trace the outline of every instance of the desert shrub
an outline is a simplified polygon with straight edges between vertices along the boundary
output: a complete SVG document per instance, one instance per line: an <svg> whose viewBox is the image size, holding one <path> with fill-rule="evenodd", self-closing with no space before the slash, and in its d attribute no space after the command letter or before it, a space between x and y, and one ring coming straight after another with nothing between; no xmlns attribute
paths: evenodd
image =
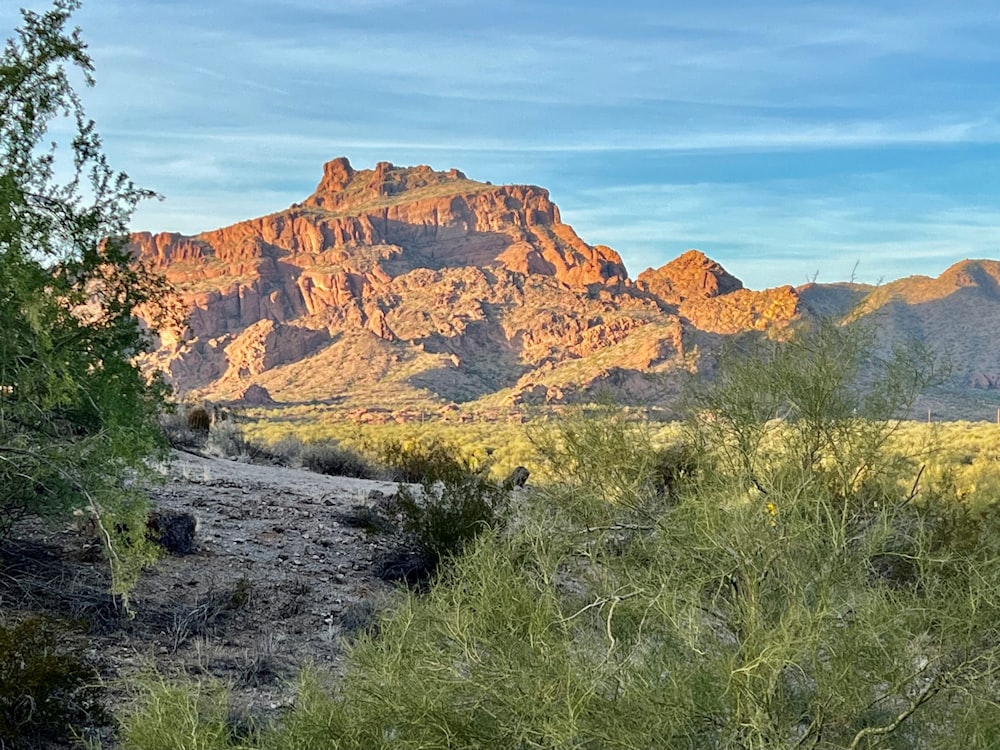
<svg viewBox="0 0 1000 750"><path fill-rule="evenodd" d="M469 543L486 530L498 527L503 523L510 491L500 484L473 472L441 480L424 482L418 489L402 484L393 499L392 506L401 516L401 527L415 545L427 553L435 566L444 557L460 554Z"/></svg>
<svg viewBox="0 0 1000 750"><path fill-rule="evenodd" d="M167 409L158 416L158 423L166 440L171 447L186 450L202 448L206 437L206 433L197 432L190 427L185 414L174 405L168 404Z"/></svg>
<svg viewBox="0 0 1000 750"><path fill-rule="evenodd" d="M240 425L232 419L215 423L203 441L202 449L206 454L253 463L272 465L287 465L288 460L284 454L278 452L270 445L248 438Z"/></svg>
<svg viewBox="0 0 1000 750"><path fill-rule="evenodd" d="M357 424L345 419L340 405L312 405L307 406L277 405L265 408L247 408L243 427L252 438L272 443L290 433L307 442L335 441L342 446L359 452L374 462L380 462L378 445L387 440L399 443L413 440L426 441L432 440L459 447L463 456L490 456L493 476L505 477L518 465L528 466L536 480L543 477L534 447L528 439L525 425L506 421L494 421L487 415L474 421L461 422L444 419L410 424Z"/></svg>
<svg viewBox="0 0 1000 750"><path fill-rule="evenodd" d="M120 722L119 735L122 746L127 750L227 750L254 746L256 730L242 721L237 721L230 708L228 690L220 683L208 680L192 681L169 681L154 674L148 674L137 679L133 686L132 706Z"/></svg>
<svg viewBox="0 0 1000 750"><path fill-rule="evenodd" d="M225 458L250 460L252 455L256 454L260 447L248 440L238 425L231 420L218 425L207 434L202 447L207 454Z"/></svg>
<svg viewBox="0 0 1000 750"><path fill-rule="evenodd" d="M380 459L390 470L394 479L402 483L387 508L404 535L404 547L417 551L415 555L403 549L405 576L407 580L424 580L445 557L461 554L466 545L487 529L495 528L503 523L510 492L502 483L490 478L491 463L488 456L483 462L464 455L457 447L437 439L404 442L388 439L378 444L376 449Z"/></svg>
<svg viewBox="0 0 1000 750"><path fill-rule="evenodd" d="M655 446L649 423L635 419L625 409L609 403L574 408L558 419L533 427L531 436L544 463L543 472L551 480L541 489L550 501L571 507L578 519L591 523L602 523L621 507L641 514L650 502L661 502L669 486L672 493L685 473L684 466L687 454L685 448L659 448Z"/></svg>
<svg viewBox="0 0 1000 750"><path fill-rule="evenodd" d="M696 480L700 459L698 451L690 445L683 443L673 443L654 450L651 462L650 475L651 489L666 500L677 500L683 492L685 485Z"/></svg>
<svg viewBox="0 0 1000 750"><path fill-rule="evenodd" d="M460 448L439 438L432 437L420 440L401 440L394 438L386 438L368 447L368 452L389 470L392 480L410 483L421 483L459 479L471 474L486 475L489 471L489 460L479 461L464 454Z"/></svg>
<svg viewBox="0 0 1000 750"><path fill-rule="evenodd" d="M314 675L305 674L295 709L271 737L273 747L303 748L536 747L700 747L701 725L710 725L710 686L722 692L724 685L709 683L692 651L667 638L654 613L644 618L655 598L638 596L633 588L618 590L598 583L568 580L568 574L581 572L576 538L550 526L546 508L516 535L486 532L457 558L426 596L409 598L395 615L381 620L378 637L362 637L351 653L351 669L335 694L323 689ZM650 637L641 651L635 647L646 627Z"/></svg>
<svg viewBox="0 0 1000 750"><path fill-rule="evenodd" d="M291 466L298 464L301 460L301 456L304 446L302 440L293 434L287 434L277 440L267 445L269 451L281 465Z"/></svg>
<svg viewBox="0 0 1000 750"><path fill-rule="evenodd" d="M303 466L315 472L329 475L370 479L379 477L380 471L359 454L332 441L306 443L302 448L300 458Z"/></svg>
<svg viewBox="0 0 1000 750"><path fill-rule="evenodd" d="M137 318L140 310L163 323L165 282L136 259L127 242L128 221L138 202L152 195L109 166L97 130L84 111L83 98L73 89L73 81L93 85L93 67L78 29L73 29L69 19L80 3L70 0L56 0L47 12L22 11L22 25L0 50L0 328L0 524L25 514L65 519L75 511L87 511L98 526L111 569L113 590L124 595L155 552L141 541L145 500L135 479L163 448L155 418L166 391L161 383L148 381L135 359L150 343Z"/></svg>
<svg viewBox="0 0 1000 750"><path fill-rule="evenodd" d="M76 645L74 628L66 623L34 616L15 624L0 625L0 746L7 748L37 748L42 741L67 741L86 726L104 726L109 720L102 703L95 670L84 662L83 647Z"/></svg>
<svg viewBox="0 0 1000 750"><path fill-rule="evenodd" d="M753 337L724 353L716 380L697 383L690 391L687 405L690 442L717 466L717 474L764 493L780 489L803 491L820 486L838 495L844 502L874 500L872 492L877 488L893 493L898 476L911 470L910 463L886 448L901 425L917 395L940 377L928 352L917 343L899 347L887 355L879 352L875 328L867 324L838 325L835 321L822 319L802 325L785 341Z"/></svg>

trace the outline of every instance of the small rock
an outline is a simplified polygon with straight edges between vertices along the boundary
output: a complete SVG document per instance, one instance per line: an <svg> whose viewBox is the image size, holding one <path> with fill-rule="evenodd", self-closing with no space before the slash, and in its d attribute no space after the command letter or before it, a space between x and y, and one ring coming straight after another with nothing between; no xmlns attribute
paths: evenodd
<svg viewBox="0 0 1000 750"><path fill-rule="evenodd" d="M530 471L525 466L518 466L513 470L503 482L503 486L508 489L513 489L516 487L524 487L530 475Z"/></svg>
<svg viewBox="0 0 1000 750"><path fill-rule="evenodd" d="M197 519L191 513L163 510L158 510L150 513L147 520L147 532L150 539L168 552L177 555L185 555L193 553L195 544L195 536L197 528Z"/></svg>

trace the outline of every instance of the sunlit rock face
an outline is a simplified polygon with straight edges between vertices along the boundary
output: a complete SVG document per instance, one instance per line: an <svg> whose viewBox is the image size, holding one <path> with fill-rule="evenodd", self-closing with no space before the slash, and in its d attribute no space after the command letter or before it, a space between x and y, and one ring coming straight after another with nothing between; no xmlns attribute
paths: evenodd
<svg viewBox="0 0 1000 750"><path fill-rule="evenodd" d="M696 366L705 335L782 326L801 312L798 297L791 287L754 293L704 254L692 250L633 282L614 249L586 244L562 218L546 189L528 185L499 186L471 180L458 170L436 171L427 166L398 167L386 162L358 171L343 157L325 163L317 189L301 202L275 213L196 235L135 233L131 245L138 258L162 272L175 288L177 305L187 313L183 326L160 329L157 350L144 358L145 367L162 372L178 392L237 400L254 384L277 403L337 397L363 401L389 381L396 384L388 394L441 405L483 399L491 403L566 402L607 389L628 398L657 399L675 394L678 376Z"/></svg>

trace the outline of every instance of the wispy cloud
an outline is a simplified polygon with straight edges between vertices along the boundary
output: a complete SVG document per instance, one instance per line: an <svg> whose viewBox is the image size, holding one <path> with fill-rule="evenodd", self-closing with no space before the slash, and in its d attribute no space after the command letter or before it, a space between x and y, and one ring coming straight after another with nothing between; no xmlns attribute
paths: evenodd
<svg viewBox="0 0 1000 750"><path fill-rule="evenodd" d="M139 210L136 226L195 232L281 208L311 192L325 160L344 153L362 168L380 160L460 168L477 179L545 184L585 239L621 249L633 273L694 245L718 257L751 285L766 286L776 280L843 277L860 259L859 273L870 280L917 268L933 274L959 256L996 254L1000 221L989 200L1000 193L1000 46L1000 5L982 0L946 5L934 0L804 3L791 0L678 2L566 0L483 3L472 0L218 0L104 0L85 4L78 16L97 66L98 87L85 95L114 163L168 198ZM13 26L18 17L10 4L0 6L0 23ZM22 0L43 11L49 0Z"/></svg>
<svg viewBox="0 0 1000 750"><path fill-rule="evenodd" d="M659 266L693 246L715 258L755 289L776 283L802 283L818 275L820 281L844 280L852 276L869 283L911 274L937 275L955 261L970 257L995 257L1000 249L1000 208L984 203L971 206L956 205L955 197L932 193L914 194L892 179L875 179L878 190L866 189L855 183L833 186L810 181L782 181L748 186L714 183L643 185L573 195L572 202L582 208L564 208L563 214L590 242L608 242L612 236L633 274L648 266Z"/></svg>
<svg viewBox="0 0 1000 750"><path fill-rule="evenodd" d="M567 141L557 138L526 139L515 134L491 138L431 132L429 139L359 138L333 138L314 135L220 129L216 132L146 131L114 129L107 132L123 138L129 137L234 149L257 148L305 150L325 147L334 142L344 149L433 151L499 153L560 153L575 154L633 152L749 151L753 152L800 151L831 149L857 149L928 144L1000 143L1000 122L983 119L977 121L942 123L848 122L820 127L801 126L791 123L761 121L750 127L742 129L666 134L651 132L604 134L603 138L582 138ZM307 124L302 130L313 131Z"/></svg>

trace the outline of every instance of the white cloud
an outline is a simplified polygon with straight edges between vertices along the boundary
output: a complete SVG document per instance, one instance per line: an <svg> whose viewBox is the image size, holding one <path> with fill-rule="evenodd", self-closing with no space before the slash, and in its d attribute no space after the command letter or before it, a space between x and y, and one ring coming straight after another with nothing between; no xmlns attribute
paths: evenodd
<svg viewBox="0 0 1000 750"><path fill-rule="evenodd" d="M573 196L582 208L563 207L563 216L589 242L610 244L620 252L633 275L648 266L657 267L693 246L719 261L754 289L782 283L802 284L817 274L820 281L846 280L856 271L857 280L872 283L915 273L936 276L953 263L967 257L995 257L1000 249L1000 208L988 205L957 207L949 196L906 194L904 185L886 193L887 183L873 193L848 185L835 195L818 183L786 181L749 186L714 183L634 186ZM917 209L899 212L900 202Z"/></svg>
<svg viewBox="0 0 1000 750"><path fill-rule="evenodd" d="M920 0L897 6L857 1L832 3L746 2L571 4L517 0L493 5L461 0L290 0L219 0L104 0L85 4L78 16L97 66L98 87L85 95L114 163L169 199L140 209L135 226L195 232L282 208L312 191L324 160L346 153L361 168L380 160L461 168L476 179L543 183L586 241L607 243L622 251L633 274L695 245L716 256L752 285L767 285L770 279L843 278L860 258L859 273L869 280L915 266L935 274L955 258L996 253L1000 216L958 179L928 188L927 170L944 170L953 151L978 148L989 154L1000 141L999 6L976 0L950 5ZM912 160L913 174L875 177L859 151L883 162L890 151ZM983 172L981 192L996 194L994 173ZM796 183L774 179L780 164L801 180ZM17 20L7 5L0 9L0 24ZM615 190L606 185L647 182Z"/></svg>

